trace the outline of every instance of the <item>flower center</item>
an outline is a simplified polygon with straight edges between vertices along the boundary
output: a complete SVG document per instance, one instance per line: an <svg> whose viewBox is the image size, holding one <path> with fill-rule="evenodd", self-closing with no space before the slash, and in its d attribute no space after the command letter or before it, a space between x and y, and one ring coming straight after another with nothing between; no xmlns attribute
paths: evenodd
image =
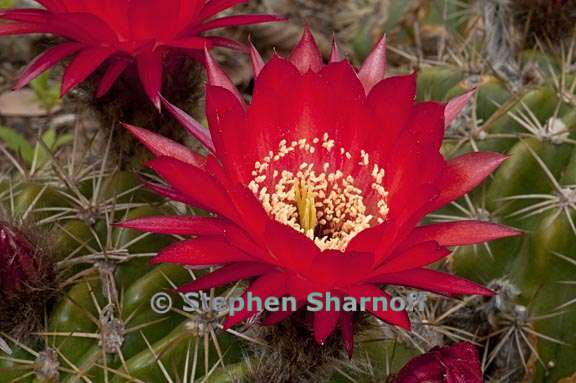
<svg viewBox="0 0 576 383"><path fill-rule="evenodd" d="M344 250L352 238L362 231L385 220L389 210L386 201L388 194L383 186L384 170L377 165L370 165L369 155L361 149L354 155L342 148L336 148L335 141L329 138L328 134L324 134L323 139L315 138L310 142L306 139L290 142L282 139L276 152L270 151L264 159L255 163L249 188L260 201L270 217L301 232L314 241L321 250Z"/></svg>

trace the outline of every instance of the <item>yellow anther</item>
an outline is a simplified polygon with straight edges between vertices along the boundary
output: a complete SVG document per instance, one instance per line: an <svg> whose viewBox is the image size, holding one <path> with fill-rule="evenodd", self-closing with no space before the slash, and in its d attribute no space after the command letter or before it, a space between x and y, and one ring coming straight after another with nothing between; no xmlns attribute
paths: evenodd
<svg viewBox="0 0 576 383"><path fill-rule="evenodd" d="M310 190L305 186L300 186L297 181L294 185L294 192L296 204L298 208L300 226L304 229L305 232L314 231L318 223L315 202L314 192Z"/></svg>

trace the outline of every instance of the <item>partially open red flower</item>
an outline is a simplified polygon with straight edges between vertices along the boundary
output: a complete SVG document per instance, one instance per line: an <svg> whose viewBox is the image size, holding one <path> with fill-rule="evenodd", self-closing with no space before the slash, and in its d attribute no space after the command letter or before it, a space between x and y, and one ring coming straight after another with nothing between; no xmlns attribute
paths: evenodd
<svg viewBox="0 0 576 383"><path fill-rule="evenodd" d="M424 382L431 383L483 383L482 371L476 347L472 344L467 342L461 342L448 347L436 348L425 354L419 356L413 359L405 366L400 371L398 375L391 383L420 383Z"/></svg>
<svg viewBox="0 0 576 383"><path fill-rule="evenodd" d="M84 80L106 61L107 67L99 85L98 96L105 95L117 79L132 62L136 63L142 84L147 94L156 106L160 106L159 94L162 81L163 59L169 52L184 51L193 55L206 47L219 46L243 48L241 44L225 38L212 36L203 37L201 33L219 28L281 20L277 17L266 15L236 15L213 19L213 17L226 9L250 0L97 0L93 1L75 0L36 0L46 9L16 9L0 10L0 20L7 21L0 25L0 35L46 33L65 38L65 41L51 48L39 56L24 69L15 87L17 89L24 86L37 76L70 55L75 56L64 74L61 93L64 94Z"/></svg>
<svg viewBox="0 0 576 383"><path fill-rule="evenodd" d="M169 186L154 184L148 185L165 196L215 213L214 217L155 217L126 222L121 226L151 232L176 234L194 237L168 247L155 258L154 263L168 262L192 266L223 265L220 269L182 288L187 291L211 288L244 279L253 280L247 291L259 297L290 295L304 304L310 292L352 297L389 297L380 287L387 285L407 286L447 295L470 294L491 295L492 291L468 281L426 268L449 254L447 247L472 244L517 235L517 231L491 223L466 221L417 226L424 216L471 191L505 159L502 155L493 153L471 153L447 162L439 152L446 124L451 122L470 96L466 94L446 104L434 102L415 103L416 75L385 77L385 40L381 41L358 72L334 50L329 65L325 65L311 34L307 31L288 59L275 56L265 65L255 49L251 52L256 79L252 102L247 104L221 69L208 57L207 115L210 127L209 132L181 111L166 102L167 107L211 153L206 157L141 128L126 126L158 157L147 164L167 181ZM321 343L339 326L348 351L352 351L352 315L348 312L320 311L314 314L313 326L316 339ZM373 314L387 323L410 329L407 313L390 310L372 310ZM253 315L255 311L246 310L227 319L226 329ZM289 317L292 312L273 312L263 320L270 325Z"/></svg>
<svg viewBox="0 0 576 383"><path fill-rule="evenodd" d="M38 272L38 266L34 258L34 247L21 232L5 223L0 222L0 300L8 299L26 287Z"/></svg>

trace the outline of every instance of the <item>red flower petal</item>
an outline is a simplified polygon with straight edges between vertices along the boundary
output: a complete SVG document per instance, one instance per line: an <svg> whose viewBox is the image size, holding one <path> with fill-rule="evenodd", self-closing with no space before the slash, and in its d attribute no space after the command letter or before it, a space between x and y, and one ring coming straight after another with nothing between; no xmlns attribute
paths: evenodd
<svg viewBox="0 0 576 383"><path fill-rule="evenodd" d="M388 307L388 310L383 310L383 307L377 307L375 311L372 302L371 302L366 305L366 310L373 314L378 318L387 323L398 326L409 331L412 328L406 311L395 311ZM359 302L361 302L363 298L385 298L389 307L392 298L389 294L382 291L377 287L370 285L360 285L358 286L352 286L345 290L346 294L354 298Z"/></svg>
<svg viewBox="0 0 576 383"><path fill-rule="evenodd" d="M266 227L270 219L261 204L250 190L246 189L243 185L235 184L228 188L228 192L240 217L240 221L243 226L254 238L258 238L263 243L263 237L265 233Z"/></svg>
<svg viewBox="0 0 576 383"><path fill-rule="evenodd" d="M157 217L148 217L135 219L116 224L116 226L128 229L132 229L151 233L181 235L209 236L224 236L230 224L222 220L217 218L194 216L159 216Z"/></svg>
<svg viewBox="0 0 576 383"><path fill-rule="evenodd" d="M352 358L354 348L353 331L353 322L352 313L342 312L339 318L339 325L345 348L350 359Z"/></svg>
<svg viewBox="0 0 576 383"><path fill-rule="evenodd" d="M436 241L442 246L455 246L476 244L497 239L521 235L520 231L504 226L486 222L474 221L455 221L457 222L438 223L415 228L403 245L407 247L421 242L432 241Z"/></svg>
<svg viewBox="0 0 576 383"><path fill-rule="evenodd" d="M408 196L403 205L396 206L390 211L386 220L384 223L365 230L361 232L351 240L346 251L369 252L374 252L377 262L396 249L398 245L407 237L412 230L422 219L426 215L430 202L434 200L437 195L437 191L435 187L430 185L425 185Z"/></svg>
<svg viewBox="0 0 576 383"><path fill-rule="evenodd" d="M261 277L251 284L242 297L244 301L244 309L232 316L228 316L223 326L224 330L227 330L237 324L259 312L257 305L253 305L251 310L248 303L248 292L255 298L258 297L264 302L265 299L271 297L275 297L279 299L284 296L287 290L286 287L286 277L281 273L270 273Z"/></svg>
<svg viewBox="0 0 576 383"><path fill-rule="evenodd" d="M205 159L198 154L192 151L183 145L152 132L138 127L127 124L121 124L127 129L156 156L163 156L172 157L199 168L203 168L205 164Z"/></svg>
<svg viewBox="0 0 576 383"><path fill-rule="evenodd" d="M370 152L371 156L377 160L383 156L391 152L393 145L397 142L401 132L405 129L409 121L413 107L416 94L416 73L404 76L396 76L386 79L374 86L368 96L368 104L378 120L379 124L379 129L366 138L366 145Z"/></svg>
<svg viewBox="0 0 576 383"><path fill-rule="evenodd" d="M144 40L152 38L160 39L171 34L173 29L178 26L180 11L180 0L140 0L129 2L128 15L128 23L131 29L131 38L134 40Z"/></svg>
<svg viewBox="0 0 576 383"><path fill-rule="evenodd" d="M104 75L99 84L96 96L97 98L101 97L107 93L111 88L116 81L125 70L129 66L131 62L129 60L120 58L115 60L111 65L109 65Z"/></svg>
<svg viewBox="0 0 576 383"><path fill-rule="evenodd" d="M267 225L265 235L268 240L266 244L271 253L276 259L277 263L289 269L301 271L308 269L314 257L320 255L320 249L311 240L301 233L288 226L284 225L270 219Z"/></svg>
<svg viewBox="0 0 576 383"><path fill-rule="evenodd" d="M57 64L66 57L82 49L83 45L79 43L69 42L71 43L63 43L49 49L34 59L29 65L24 68L19 76L18 80L13 89L17 90L25 86L31 81L45 71L49 69Z"/></svg>
<svg viewBox="0 0 576 383"><path fill-rule="evenodd" d="M256 49L252 43L252 41L249 42L250 55L250 59L252 67L254 80L255 79L257 79L260 73L264 67L265 63L262 57L258 51Z"/></svg>
<svg viewBox="0 0 576 383"><path fill-rule="evenodd" d="M445 106L435 102L428 102L415 105L408 128L401 136L393 151L386 169L386 190L390 192L389 206L393 207L398 205L397 199L407 199L407 193L414 192L414 188L420 185L435 182L439 176L444 160L439 155L439 150L444 134L444 124L443 119Z"/></svg>
<svg viewBox="0 0 576 383"><path fill-rule="evenodd" d="M0 9L0 18L4 20L11 21L26 23L45 23L49 21L50 17L50 13L44 10L36 9L25 9Z"/></svg>
<svg viewBox="0 0 576 383"><path fill-rule="evenodd" d="M205 128L198 122L192 117L185 112L180 109L161 96L160 96L164 106L178 121L181 125L185 127L191 135L192 135L209 150L213 153L215 150L214 145L209 130Z"/></svg>
<svg viewBox="0 0 576 383"><path fill-rule="evenodd" d="M172 263L193 266L205 266L220 265L232 262L249 262L255 260L245 253L234 247L218 239L202 238L186 240L174 244L160 251L156 257L152 259L152 264L167 263Z"/></svg>
<svg viewBox="0 0 576 383"><path fill-rule="evenodd" d="M54 31L54 28L45 24L18 23L9 23L7 24L0 24L0 36L11 35L25 34L36 33L50 33Z"/></svg>
<svg viewBox="0 0 576 383"><path fill-rule="evenodd" d="M161 106L160 95L161 91L163 66L162 65L162 57L160 53L156 51L145 51L145 52L137 56L136 60L140 79L143 85L145 91L149 98L157 109L160 110Z"/></svg>
<svg viewBox="0 0 576 383"><path fill-rule="evenodd" d="M37 2L52 12L60 12L65 11L65 7L61 2L60 0L36 0Z"/></svg>
<svg viewBox="0 0 576 383"><path fill-rule="evenodd" d="M350 284L355 283L366 278L374 263L374 256L370 253L356 253L344 252L333 250L325 250L316 256L310 265L308 273L303 273L304 277L326 289L332 289L338 287L344 287Z"/></svg>
<svg viewBox="0 0 576 383"><path fill-rule="evenodd" d="M239 26L251 24L265 23L270 22L285 21L285 18L271 15L261 15L252 14L248 15L238 15L228 16L211 20L203 24L199 25L195 27L186 33L198 33L219 28L227 27L232 26Z"/></svg>
<svg viewBox="0 0 576 383"><path fill-rule="evenodd" d="M415 245L405 250L395 254L385 259L379 267L372 273L375 275L386 273L395 273L404 271L429 265L442 259L449 255L450 251L443 247L440 247L436 241L430 241Z"/></svg>
<svg viewBox="0 0 576 383"><path fill-rule="evenodd" d="M452 296L457 295L476 295L493 296L494 292L484 287L464 279L459 278L451 275L432 270L424 269L414 269L398 273L386 274L376 277L370 279L370 282L409 287L421 289L433 292L442 295Z"/></svg>
<svg viewBox="0 0 576 383"><path fill-rule="evenodd" d="M296 307L296 311L287 310L289 311L277 311L269 313L262 321L262 324L268 326L277 324L289 318L294 312L299 310L307 304L306 299L297 300Z"/></svg>
<svg viewBox="0 0 576 383"><path fill-rule="evenodd" d="M337 42L335 38L333 38L331 51L329 59L329 63L335 63L344 60L344 56L342 54Z"/></svg>
<svg viewBox="0 0 576 383"><path fill-rule="evenodd" d="M183 292L193 292L201 290L205 290L221 286L241 280L261 275L271 270L271 267L262 263L243 262L227 265L215 271L179 288L178 291Z"/></svg>
<svg viewBox="0 0 576 383"><path fill-rule="evenodd" d="M65 71L62 82L61 91L62 96L77 85L84 80L98 68L104 61L114 53L114 50L109 48L90 48L82 51L74 58Z"/></svg>
<svg viewBox="0 0 576 383"><path fill-rule="evenodd" d="M236 87L232 82L228 76L221 68L213 59L209 53L207 49L205 49L206 63L206 68L208 76L208 84L217 87L221 87L227 90L234 95L241 104L245 107L245 103L241 95Z"/></svg>
<svg viewBox="0 0 576 383"><path fill-rule="evenodd" d="M430 206L430 211L435 210L461 197L475 188L498 167L507 157L499 153L480 152L476 153L469 153L449 161L439 183L440 193L439 198Z"/></svg>
<svg viewBox="0 0 576 383"><path fill-rule="evenodd" d="M383 36L365 61L360 70L359 77L364 86L367 94L371 91L374 86L384 79L386 71L386 36Z"/></svg>
<svg viewBox="0 0 576 383"><path fill-rule="evenodd" d="M303 74L309 71L318 72L323 66L322 56L318 47L309 29L305 27L303 36L297 46L293 50L289 58L289 59L297 68Z"/></svg>
<svg viewBox="0 0 576 383"><path fill-rule="evenodd" d="M316 136L320 136L325 132L329 134L330 138L335 140L335 145L344 147L353 152L366 148L362 146L370 132L375 132L380 130L369 108L366 107L366 97L363 86L351 64L347 60L336 63L330 64L322 68L318 76L328 87L330 93L321 96L315 102L326 108L326 115L316 117L318 127ZM313 111L308 112L312 117L317 113ZM340 97L331 97L330 94L338 94ZM357 129L360 125L363 129Z"/></svg>
<svg viewBox="0 0 576 383"><path fill-rule="evenodd" d="M239 51L244 53L248 53L249 49L243 44L235 40L219 36L206 36L205 38L208 42L207 48L212 46L217 47L223 47ZM201 60L191 55L191 57L194 57L196 60L205 64L205 57Z"/></svg>
<svg viewBox="0 0 576 383"><path fill-rule="evenodd" d="M233 219L237 216L226 193L221 186L212 177L202 170L196 167L171 157L159 157L148 162L147 165L165 179L179 192L201 203L201 205L228 218Z"/></svg>
<svg viewBox="0 0 576 383"><path fill-rule="evenodd" d="M189 37L185 38L182 38L172 41L166 45L180 48L198 50L203 50L205 47L210 48L213 44L207 39L203 37Z"/></svg>
<svg viewBox="0 0 576 383"><path fill-rule="evenodd" d="M340 312L336 311L328 311L322 310L314 313L314 319L313 324L314 330L314 334L316 342L323 345L327 337L335 330L340 316Z"/></svg>
<svg viewBox="0 0 576 383"><path fill-rule="evenodd" d="M482 369L476 348L472 343L462 342L451 346L439 348L437 346L427 353L414 358L402 368L392 383L414 383L427 382L450 383L483 383Z"/></svg>
<svg viewBox="0 0 576 383"><path fill-rule="evenodd" d="M196 206L204 209L209 210L199 202L190 197L179 192L170 187L165 185L142 181L143 185L148 189L152 191L169 199L187 204L192 206Z"/></svg>
<svg viewBox="0 0 576 383"><path fill-rule="evenodd" d="M291 113L297 106L291 104L293 98L295 102L300 94L294 95L297 91L296 87L301 83L302 78L297 69L292 63L275 55L264 67L255 83L252 102L247 112L248 122L245 137L241 142L242 147L253 149L258 158L263 158L271 148L278 144L281 139L290 139L295 135L293 121L297 117ZM252 144L259 141L259 145Z"/></svg>
<svg viewBox="0 0 576 383"><path fill-rule="evenodd" d="M233 179L244 184L248 184L251 178L251 174L254 164L257 159L255 151L251 149L254 145L247 146L245 141L247 116L244 109L235 96L227 90L221 87L208 86L206 90L206 113L209 123L216 151L229 176Z"/></svg>
<svg viewBox="0 0 576 383"><path fill-rule="evenodd" d="M465 93L450 100L447 105L445 111L445 125L448 126L453 122L464 108L476 91L475 89Z"/></svg>
<svg viewBox="0 0 576 383"><path fill-rule="evenodd" d="M222 11L232 7L239 4L246 2L250 0L212 0L205 5L200 14L198 18L206 19Z"/></svg>

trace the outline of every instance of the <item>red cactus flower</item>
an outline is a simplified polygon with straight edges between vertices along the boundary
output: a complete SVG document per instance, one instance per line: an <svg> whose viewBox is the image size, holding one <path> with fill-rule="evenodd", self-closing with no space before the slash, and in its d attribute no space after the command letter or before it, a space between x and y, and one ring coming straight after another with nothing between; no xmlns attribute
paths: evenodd
<svg viewBox="0 0 576 383"><path fill-rule="evenodd" d="M384 285L408 286L447 295L470 294L491 295L491 291L466 280L425 268L449 254L447 247L477 243L518 234L515 230L486 222L466 221L417 226L425 215L471 191L505 159L501 154L474 152L447 162L439 152L446 124L451 122L470 96L466 94L446 104L434 102L415 103L416 77L412 75L385 78L385 40L379 43L358 72L334 50L326 66L310 33L306 33L287 60L275 55L266 65L253 48L251 54L256 77L253 100L248 106L223 71L208 57L207 115L210 127L209 132L181 111L165 102L168 108L211 153L204 157L149 131L131 126L126 127L158 157L147 164L170 184L149 184L151 188L170 198L213 212L214 217L157 217L125 222L121 226L150 232L167 233L195 237L167 247L154 259L155 263L168 262L198 267L222 264L220 269L182 288L184 292L205 289L245 279L253 280L247 291L254 297L296 297L303 305L309 292L349 297L389 297L380 287ZM320 311L313 314L314 337L321 343L339 326L348 351L352 353L352 317L349 312ZM372 314L390 324L411 328L407 313L376 309ZM226 319L226 329L253 315L255 311L245 310ZM267 325L290 317L291 312L273 312L263 320Z"/></svg>
<svg viewBox="0 0 576 383"><path fill-rule="evenodd" d="M51 48L39 56L26 67L21 74L15 88L21 88L37 76L70 55L75 56L64 73L61 91L63 95L84 80L105 62L107 67L99 85L97 96L104 95L129 65L135 61L144 90L156 106L160 106L159 93L161 89L164 56L175 51L181 51L196 55L205 47L222 46L243 49L242 45L226 38L211 36L203 37L201 33L219 28L281 20L271 15L236 15L213 19L212 17L226 9L250 0L102 0L94 1L72 0L36 0L46 9L9 9L0 11L0 20L7 21L0 25L0 35L11 35L37 33L46 33L65 38L65 41Z"/></svg>
<svg viewBox="0 0 576 383"><path fill-rule="evenodd" d="M391 383L419 383L423 382L434 383L483 383L482 371L476 348L473 344L466 342L461 342L448 347L436 348L425 354L419 356L413 359L404 367L400 371L398 375Z"/></svg>
<svg viewBox="0 0 576 383"><path fill-rule="evenodd" d="M0 222L0 297L10 297L19 291L23 289L37 271L37 267L34 258L34 249L32 245L24 235L15 229L4 223Z"/></svg>

